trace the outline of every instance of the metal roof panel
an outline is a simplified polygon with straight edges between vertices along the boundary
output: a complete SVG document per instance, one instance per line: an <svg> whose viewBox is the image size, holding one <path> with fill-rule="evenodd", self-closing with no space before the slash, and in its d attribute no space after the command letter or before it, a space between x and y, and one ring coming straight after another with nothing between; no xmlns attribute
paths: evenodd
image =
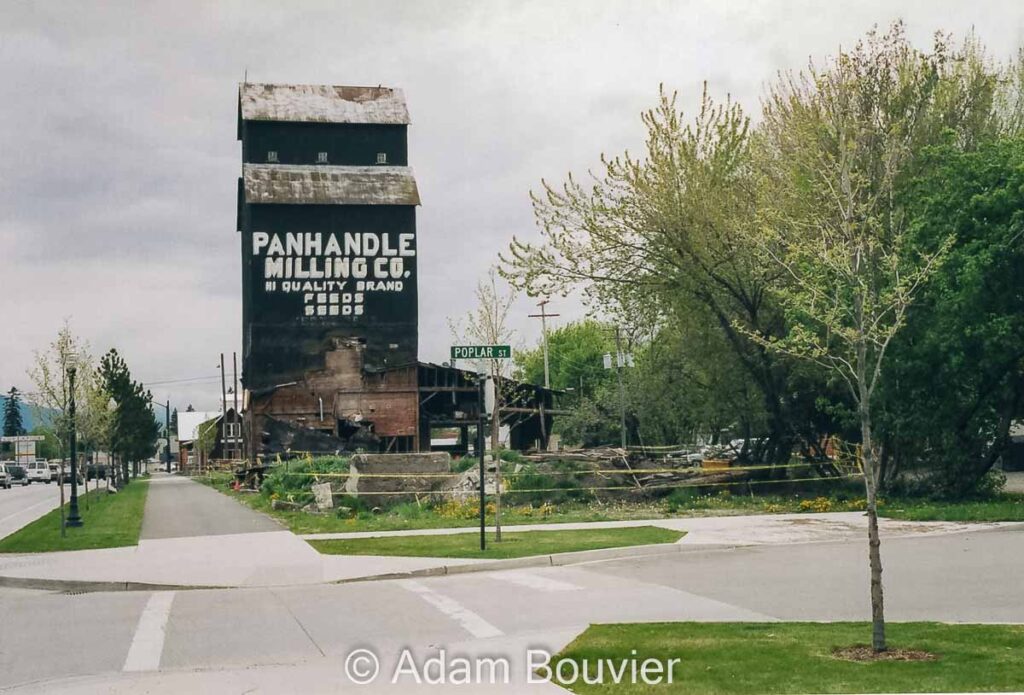
<svg viewBox="0 0 1024 695"><path fill-rule="evenodd" d="M413 171L410 167L380 166L348 166L245 164L243 170L245 201L251 204L329 204L352 205L420 205L420 199Z"/></svg>
<svg viewBox="0 0 1024 695"><path fill-rule="evenodd" d="M239 87L239 112L242 120L395 125L408 125L410 119L402 90L382 87L361 87L321 85L275 84L242 83Z"/></svg>

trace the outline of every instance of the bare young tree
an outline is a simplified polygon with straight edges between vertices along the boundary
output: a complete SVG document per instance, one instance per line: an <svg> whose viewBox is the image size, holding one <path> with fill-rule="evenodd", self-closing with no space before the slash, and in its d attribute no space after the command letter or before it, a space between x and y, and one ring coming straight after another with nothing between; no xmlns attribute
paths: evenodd
<svg viewBox="0 0 1024 695"><path fill-rule="evenodd" d="M511 344L515 332L508 326L508 317L516 296L499 288L497 270L491 267L486 278L479 281L475 293L478 306L459 321L449 320L449 326L454 338L460 342L490 345ZM472 361L475 371L482 374L489 374L493 382L494 399L491 429L491 447L496 469L496 540L501 540L500 519L501 489L500 448L501 408L504 399L505 385L512 367L511 360L485 359Z"/></svg>
<svg viewBox="0 0 1024 695"><path fill-rule="evenodd" d="M61 453L66 450L70 428L68 409L71 397L71 385L67 374L72 367L76 369L75 396L77 403L76 425L80 426L89 419L89 391L93 378L94 367L88 343L72 334L69 320L66 319L55 340L44 350L35 352L34 362L27 372L35 388L35 405L37 409L37 419L44 419L44 410L53 411L53 423Z"/></svg>
<svg viewBox="0 0 1024 695"><path fill-rule="evenodd" d="M861 457L867 504L873 649L886 650L877 496L880 473L879 447L873 434L873 399L884 377L886 352L906 321L907 312L925 284L943 262L953 236L927 250L910 243L908 222L898 199L902 183L913 174L916 154L935 137L955 136L966 147L991 125L992 83L984 74L964 69L965 61L950 55L942 37L938 37L934 51L926 54L911 47L898 22L885 34L873 32L851 50L842 52L826 67L782 78L767 97L758 136L762 193L759 214L762 223L751 239L783 272L785 281L771 288L786 313L789 330L783 337L752 336L771 349L813 361L846 385L856 406L861 436Z"/></svg>

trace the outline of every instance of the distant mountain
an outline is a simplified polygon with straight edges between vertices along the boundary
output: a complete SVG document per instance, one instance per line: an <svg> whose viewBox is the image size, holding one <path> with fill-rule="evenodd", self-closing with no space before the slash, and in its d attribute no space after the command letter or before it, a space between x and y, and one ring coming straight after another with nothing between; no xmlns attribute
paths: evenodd
<svg viewBox="0 0 1024 695"><path fill-rule="evenodd" d="M40 423L36 418L36 408L31 404L21 401L20 407L22 418L22 422L26 432L30 431ZM6 396L0 394L0 432L2 432L3 414L7 400ZM43 409L43 425L50 420L50 416L54 411L47 409Z"/></svg>

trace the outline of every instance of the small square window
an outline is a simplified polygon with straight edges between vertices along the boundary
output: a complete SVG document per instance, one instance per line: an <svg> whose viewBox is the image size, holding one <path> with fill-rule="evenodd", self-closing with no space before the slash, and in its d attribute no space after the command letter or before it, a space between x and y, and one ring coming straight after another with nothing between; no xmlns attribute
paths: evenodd
<svg viewBox="0 0 1024 695"><path fill-rule="evenodd" d="M316 161L319 163L324 164L328 163L328 152L318 152Z"/></svg>
<svg viewBox="0 0 1024 695"><path fill-rule="evenodd" d="M378 152L376 156L376 163L379 165L387 163L387 157L386 153L382 152Z"/></svg>
<svg viewBox="0 0 1024 695"><path fill-rule="evenodd" d="M278 152L272 150L267 152L267 162L271 163L275 163L279 162Z"/></svg>

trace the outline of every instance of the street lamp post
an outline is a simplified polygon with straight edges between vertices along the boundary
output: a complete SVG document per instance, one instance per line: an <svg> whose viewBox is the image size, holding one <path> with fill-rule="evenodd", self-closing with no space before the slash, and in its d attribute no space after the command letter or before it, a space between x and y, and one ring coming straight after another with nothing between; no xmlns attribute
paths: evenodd
<svg viewBox="0 0 1024 695"><path fill-rule="evenodd" d="M68 408L69 426L69 437L71 488L68 517L65 525L72 527L80 527L84 524L79 513L78 503L77 468L76 406L75 399L75 386L76 368L72 365L68 370L69 391L70 395Z"/></svg>
<svg viewBox="0 0 1024 695"><path fill-rule="evenodd" d="M169 399L165 405L165 436L166 442L165 455L166 473L171 474L171 445L169 425L170 408Z"/></svg>

